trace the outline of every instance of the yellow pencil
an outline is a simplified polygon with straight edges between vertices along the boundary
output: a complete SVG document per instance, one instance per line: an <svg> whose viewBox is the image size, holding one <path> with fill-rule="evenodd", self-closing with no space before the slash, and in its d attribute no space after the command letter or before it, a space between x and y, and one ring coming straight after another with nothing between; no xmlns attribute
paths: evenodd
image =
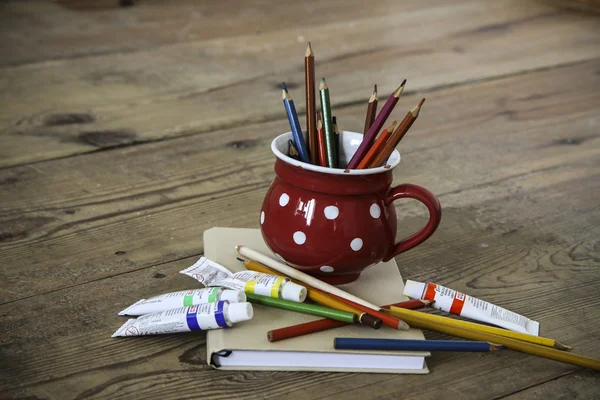
<svg viewBox="0 0 600 400"><path fill-rule="evenodd" d="M551 339L503 329L456 319L425 313L421 313L420 315L423 319L427 319L435 323L439 322L483 332L485 332L533 343L544 346L551 347L561 350L571 350L572 346L567 346L555 340ZM406 309L391 306L389 310L384 310L395 316L402 317L405 313Z"/></svg>
<svg viewBox="0 0 600 400"><path fill-rule="evenodd" d="M533 355L582 367L600 370L600 360L595 359L523 341L507 337L448 324L449 323L434 321L423 317L424 313L408 310L402 310L402 314L395 310L385 310L392 315L397 316L414 327L422 329L426 329L443 333L453 336L476 341L485 341L504 346L510 349Z"/></svg>
<svg viewBox="0 0 600 400"><path fill-rule="evenodd" d="M381 327L382 321L378 318L372 316L358 309L344 303L330 296L325 293L296 280L290 278L291 281L298 284L306 287L307 291L307 297L313 301L322 305L335 309L354 313L358 317L358 321L362 324L369 326L375 329L379 329ZM264 273L278 275L282 275L281 273L255 261L246 259L242 261L248 269L251 270Z"/></svg>

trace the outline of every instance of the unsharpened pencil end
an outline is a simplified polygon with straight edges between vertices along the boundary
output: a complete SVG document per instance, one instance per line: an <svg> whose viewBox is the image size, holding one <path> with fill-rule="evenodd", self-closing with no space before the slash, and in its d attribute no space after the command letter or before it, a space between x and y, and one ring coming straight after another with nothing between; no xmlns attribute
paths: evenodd
<svg viewBox="0 0 600 400"><path fill-rule="evenodd" d="M399 330L409 330L410 328L410 327L407 323L403 321L399 321L397 328Z"/></svg>

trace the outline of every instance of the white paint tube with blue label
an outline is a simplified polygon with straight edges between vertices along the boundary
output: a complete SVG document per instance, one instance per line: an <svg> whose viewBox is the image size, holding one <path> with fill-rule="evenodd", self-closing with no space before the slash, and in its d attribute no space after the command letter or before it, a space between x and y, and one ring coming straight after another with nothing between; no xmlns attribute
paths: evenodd
<svg viewBox="0 0 600 400"><path fill-rule="evenodd" d="M195 331L201 331L233 327L234 323L245 321L252 319L253 311L252 304L247 302L239 303L230 303L226 301L215 302L173 309L157 313L147 314L135 319L130 319L115 332L111 337L119 337L153 335Z"/></svg>

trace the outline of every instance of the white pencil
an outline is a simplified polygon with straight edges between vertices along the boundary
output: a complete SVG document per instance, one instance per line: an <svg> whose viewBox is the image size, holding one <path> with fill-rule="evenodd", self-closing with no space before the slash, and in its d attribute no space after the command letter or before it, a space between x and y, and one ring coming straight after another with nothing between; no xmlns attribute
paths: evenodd
<svg viewBox="0 0 600 400"><path fill-rule="evenodd" d="M358 297L344 291L338 288L306 274L300 271L245 246L237 245L236 249L240 255L261 263L288 276L315 288L326 292L331 293L343 298L354 302L379 312L381 308Z"/></svg>

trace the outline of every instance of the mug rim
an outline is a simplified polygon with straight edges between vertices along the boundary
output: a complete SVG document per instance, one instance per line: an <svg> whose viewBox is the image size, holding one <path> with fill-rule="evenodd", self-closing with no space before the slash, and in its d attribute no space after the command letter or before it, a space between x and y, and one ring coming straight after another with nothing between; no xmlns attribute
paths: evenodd
<svg viewBox="0 0 600 400"><path fill-rule="evenodd" d="M394 158L392 162L381 167L362 169L350 169L332 168L315 165L303 162L292 158L283 153L278 149L276 144L285 135L287 143L288 138L292 140L292 131L287 132L279 135L272 140L271 145L271 150L277 158L288 164L290 164L307 170L334 175L342 175L346 176L351 175L370 175L387 172L392 170L399 165L401 158L400 152L395 148L390 158ZM339 135L347 134L365 136L361 133L351 131L341 130Z"/></svg>

